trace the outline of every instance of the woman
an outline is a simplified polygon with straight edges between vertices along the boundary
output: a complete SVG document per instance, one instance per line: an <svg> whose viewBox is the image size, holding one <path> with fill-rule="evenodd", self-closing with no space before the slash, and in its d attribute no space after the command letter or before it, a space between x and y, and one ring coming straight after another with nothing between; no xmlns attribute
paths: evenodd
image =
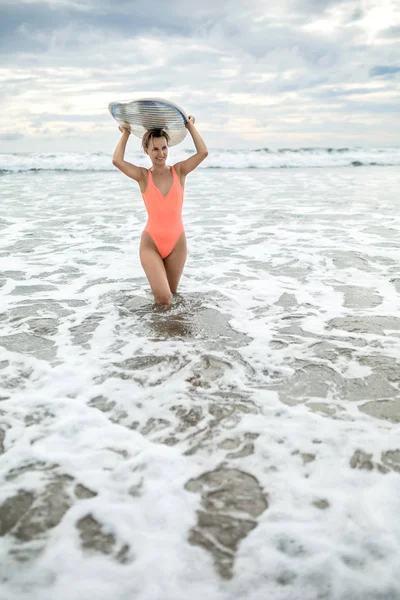
<svg viewBox="0 0 400 600"><path fill-rule="evenodd" d="M197 152L187 159L177 163L171 167L167 165L169 136L164 130L157 129L146 132L142 140L142 147L153 163L151 169L136 166L124 160L125 149L130 133L127 128L119 127L122 135L113 155L113 164L125 174L138 182L148 214L148 220L141 237L140 248L140 260L151 287L156 302L160 304L170 304L172 296L176 292L187 256L186 239L181 217L184 192L185 177L192 171L208 156L207 147L194 126L195 118L189 115L186 126L192 137Z"/></svg>

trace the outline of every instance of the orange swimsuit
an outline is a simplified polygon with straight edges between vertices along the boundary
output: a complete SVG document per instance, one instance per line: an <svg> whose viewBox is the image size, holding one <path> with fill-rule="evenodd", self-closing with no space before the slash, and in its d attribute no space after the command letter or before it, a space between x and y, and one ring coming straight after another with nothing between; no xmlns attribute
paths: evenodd
<svg viewBox="0 0 400 600"><path fill-rule="evenodd" d="M184 196L184 191L182 187L178 176L174 167L171 167L173 178L172 186L167 195L165 197L154 183L152 173L148 169L148 183L146 191L142 193L148 216L148 220L144 229L152 238L159 252L162 259L164 259L170 254L184 230L181 215Z"/></svg>

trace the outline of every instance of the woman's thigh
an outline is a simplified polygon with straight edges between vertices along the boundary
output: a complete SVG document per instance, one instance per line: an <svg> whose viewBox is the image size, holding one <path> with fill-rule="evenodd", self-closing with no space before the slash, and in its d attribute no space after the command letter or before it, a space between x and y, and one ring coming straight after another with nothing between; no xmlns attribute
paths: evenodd
<svg viewBox="0 0 400 600"><path fill-rule="evenodd" d="M164 260L165 269L167 278L171 292L176 293L186 259L187 253L186 237L183 232L170 255L166 258Z"/></svg>
<svg viewBox="0 0 400 600"><path fill-rule="evenodd" d="M151 237L147 232L143 232L140 245L140 260L152 290L156 302L162 304L169 304L171 300L171 292L164 263L158 251L154 242Z"/></svg>

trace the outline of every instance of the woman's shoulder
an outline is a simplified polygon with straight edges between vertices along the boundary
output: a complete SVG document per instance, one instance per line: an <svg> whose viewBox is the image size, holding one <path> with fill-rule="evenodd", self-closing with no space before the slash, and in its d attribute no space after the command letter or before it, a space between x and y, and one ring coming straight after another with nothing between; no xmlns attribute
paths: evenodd
<svg viewBox="0 0 400 600"><path fill-rule="evenodd" d="M175 163L172 167L172 171L176 171L175 172L182 188L184 189L185 185L185 177L182 173L180 168L181 162L177 162L179 163Z"/></svg>

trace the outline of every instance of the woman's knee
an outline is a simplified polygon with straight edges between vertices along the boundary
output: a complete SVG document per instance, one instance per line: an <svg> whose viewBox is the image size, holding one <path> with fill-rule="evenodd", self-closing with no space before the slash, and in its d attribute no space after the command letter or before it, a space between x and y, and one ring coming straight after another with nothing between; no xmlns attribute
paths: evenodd
<svg viewBox="0 0 400 600"><path fill-rule="evenodd" d="M170 304L172 299L172 295L170 292L164 291L165 292L160 292L154 293L155 302L158 304L164 305L168 305Z"/></svg>

